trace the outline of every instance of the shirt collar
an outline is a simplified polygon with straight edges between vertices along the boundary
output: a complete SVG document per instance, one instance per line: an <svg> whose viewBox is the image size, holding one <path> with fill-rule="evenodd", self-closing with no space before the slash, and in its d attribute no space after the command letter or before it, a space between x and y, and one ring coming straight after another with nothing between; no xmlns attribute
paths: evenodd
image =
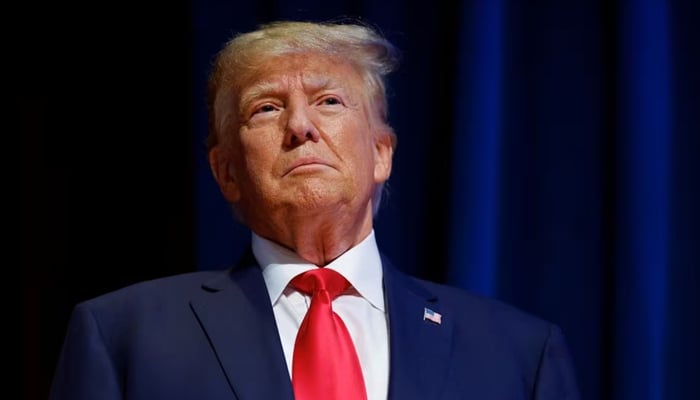
<svg viewBox="0 0 700 400"><path fill-rule="evenodd" d="M367 237L325 267L334 269L346 278L359 294L373 306L383 312L385 311L382 278L382 265L373 229ZM300 273L319 267L304 260L292 251L252 232L252 251L261 268L270 299L272 304L276 303L278 299L293 277Z"/></svg>

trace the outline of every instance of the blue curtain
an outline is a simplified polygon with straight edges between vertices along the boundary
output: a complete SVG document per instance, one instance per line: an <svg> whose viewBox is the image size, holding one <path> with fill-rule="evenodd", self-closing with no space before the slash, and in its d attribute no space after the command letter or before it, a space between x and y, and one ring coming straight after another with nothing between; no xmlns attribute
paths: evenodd
<svg viewBox="0 0 700 400"><path fill-rule="evenodd" d="M277 19L327 20L343 16L358 17L378 26L403 52L403 64L391 78L389 87L390 121L399 136L393 175L375 227L381 249L408 273L503 300L559 324L570 342L584 399L650 400L700 398L700 274L700 187L700 43L698 2L652 0L559 2L464 1L451 5L389 1L280 1L234 2L205 0L192 4L194 123L193 147L197 164L197 264L200 269L218 269L232 264L249 241L247 230L235 224L209 172L202 143L206 134L204 84L212 55L233 33L252 29L260 23Z"/></svg>

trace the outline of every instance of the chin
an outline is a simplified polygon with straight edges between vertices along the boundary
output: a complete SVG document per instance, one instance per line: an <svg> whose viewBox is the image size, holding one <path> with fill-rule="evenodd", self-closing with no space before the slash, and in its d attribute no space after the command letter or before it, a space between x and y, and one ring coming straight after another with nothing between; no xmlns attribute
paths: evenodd
<svg viewBox="0 0 700 400"><path fill-rule="evenodd" d="M354 197L344 191L335 190L330 187L307 187L302 190L294 192L297 194L288 199L288 205L300 212L311 214L336 210L351 203Z"/></svg>

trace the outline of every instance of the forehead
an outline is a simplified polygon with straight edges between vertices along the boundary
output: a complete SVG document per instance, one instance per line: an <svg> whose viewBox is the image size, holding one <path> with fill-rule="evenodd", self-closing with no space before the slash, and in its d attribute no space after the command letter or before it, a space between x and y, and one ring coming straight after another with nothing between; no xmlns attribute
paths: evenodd
<svg viewBox="0 0 700 400"><path fill-rule="evenodd" d="M349 61L337 56L313 53L296 53L258 58L244 73L240 74L236 86L238 94L244 96L247 92L279 89L293 82L299 82L309 88L322 88L332 86L339 86L345 88L360 88L363 82L362 78L356 67Z"/></svg>

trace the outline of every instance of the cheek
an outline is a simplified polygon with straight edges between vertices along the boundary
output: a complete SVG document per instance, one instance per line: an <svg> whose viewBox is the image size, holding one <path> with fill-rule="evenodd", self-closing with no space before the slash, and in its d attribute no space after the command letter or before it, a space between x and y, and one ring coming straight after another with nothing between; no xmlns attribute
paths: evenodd
<svg viewBox="0 0 700 400"><path fill-rule="evenodd" d="M250 130L246 130L240 132L240 151L239 158L242 162L247 175L252 176L261 175L263 171L270 171L274 164L277 154L277 147L275 142L271 135L264 131Z"/></svg>
<svg viewBox="0 0 700 400"><path fill-rule="evenodd" d="M243 153L247 156L254 156L263 155L272 151L276 148L276 142L275 138L277 134L274 130L269 128L261 129L256 129L242 128L239 134L240 140L240 147Z"/></svg>
<svg viewBox="0 0 700 400"><path fill-rule="evenodd" d="M357 151L363 152L363 148L367 147L371 139L370 128L369 124L365 121L361 115L355 115L360 113L356 112L344 115L343 117L327 121L326 126L331 128L329 131L334 133L336 137L336 141L340 147L341 150L346 149L348 150L353 149Z"/></svg>
<svg viewBox="0 0 700 400"><path fill-rule="evenodd" d="M355 123L348 127L347 131L349 134L345 135L345 142L343 147L353 151L354 157L359 163L366 164L373 163L374 157L374 141L372 132L369 126L365 123L355 121Z"/></svg>
<svg viewBox="0 0 700 400"><path fill-rule="evenodd" d="M341 155L346 155L346 162L349 168L354 171L352 175L358 180L358 184L365 185L361 182L369 183L374 182L375 160L375 154L374 141L372 133L369 127L364 123L355 123L351 125L345 125L344 135L342 135L342 140L337 144Z"/></svg>

